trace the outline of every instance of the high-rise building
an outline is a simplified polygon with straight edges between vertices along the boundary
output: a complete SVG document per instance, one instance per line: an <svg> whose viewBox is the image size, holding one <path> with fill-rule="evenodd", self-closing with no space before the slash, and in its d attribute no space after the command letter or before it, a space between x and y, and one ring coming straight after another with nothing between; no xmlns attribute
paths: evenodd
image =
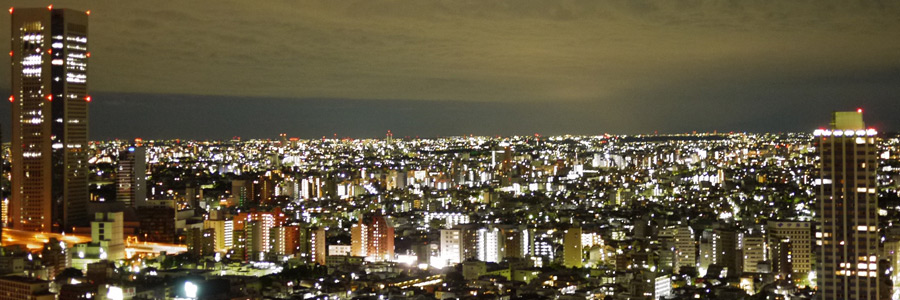
<svg viewBox="0 0 900 300"><path fill-rule="evenodd" d="M133 146L124 151L120 152L118 170L116 174L117 197L117 201L121 202L130 207L135 206L143 206L146 199L146 172L145 147Z"/></svg>
<svg viewBox="0 0 900 300"><path fill-rule="evenodd" d="M741 234L741 241L743 260L743 271L745 272L754 273L758 271L757 268L758 264L765 261L767 256L767 251L765 238L760 234L756 235L747 233L749 234Z"/></svg>
<svg viewBox="0 0 900 300"><path fill-rule="evenodd" d="M769 252L769 260L773 262L777 268L779 260L774 248L779 246L785 240L790 244L791 254L791 263L792 269L790 278L796 281L801 281L807 278L809 273L812 269L812 224L809 222L793 221L768 221L766 232L768 236Z"/></svg>
<svg viewBox="0 0 900 300"><path fill-rule="evenodd" d="M271 228L270 238L272 247L271 252L281 256L293 255L298 252L300 241L300 228L297 226L280 226Z"/></svg>
<svg viewBox="0 0 900 300"><path fill-rule="evenodd" d="M815 234L821 237L822 244L817 251L817 279L819 299L880 299L878 263L878 249L879 245L876 178L876 130L865 128L861 111L852 112L834 112L830 129L815 130L815 143L819 156L818 175L816 196L817 214L820 231Z"/></svg>
<svg viewBox="0 0 900 300"><path fill-rule="evenodd" d="M476 258L481 261L499 263L505 258L506 251L505 246L505 232L494 226L492 226L485 228L480 228L477 232L477 253ZM578 239L580 244L580 233Z"/></svg>
<svg viewBox="0 0 900 300"><path fill-rule="evenodd" d="M740 257L737 250L740 249L738 243L736 232L730 229L724 228L716 228L712 229L707 229L703 232L700 244L700 268L707 271L713 269L712 265L726 269L729 276L740 274ZM700 274L707 274L704 270Z"/></svg>
<svg viewBox="0 0 900 300"><path fill-rule="evenodd" d="M367 260L374 261L387 261L393 259L394 249L394 227L389 224L384 216L379 215L372 218L370 223L365 223L361 220L351 228L351 255L356 256L364 256Z"/></svg>
<svg viewBox="0 0 900 300"><path fill-rule="evenodd" d="M225 220L205 220L203 227L205 229L211 229L215 237L214 247L215 251L222 251L226 250L225 241Z"/></svg>
<svg viewBox="0 0 900 300"><path fill-rule="evenodd" d="M474 224L461 224L455 226L451 229L442 229L441 232L440 255L442 262L448 265L452 265L460 263L470 259L479 259L479 245L484 245L479 240L479 227Z"/></svg>
<svg viewBox="0 0 900 300"><path fill-rule="evenodd" d="M87 43L88 13L67 9L55 9L51 7L43 8L12 9L11 44L12 95L10 95L12 118L11 158L12 168L11 179L10 224L12 228L33 231L69 231L73 226L85 226L89 222L86 207L89 200L88 183L88 104L91 100L87 88L87 63L90 56Z"/></svg>
<svg viewBox="0 0 900 300"><path fill-rule="evenodd" d="M678 226L674 235L675 239L675 252L676 256L675 261L675 270L679 272L682 267L697 267L697 243L695 238L693 229L689 226Z"/></svg>
<svg viewBox="0 0 900 300"><path fill-rule="evenodd" d="M321 265L325 265L327 261L326 230L320 227L321 228L314 228L310 229L309 233L310 243L310 255L312 262Z"/></svg>
<svg viewBox="0 0 900 300"><path fill-rule="evenodd" d="M456 228L452 229L442 229L441 231L440 250L442 262L448 265L452 265L460 263L465 259L463 256L463 242L464 244L463 233L464 229Z"/></svg>

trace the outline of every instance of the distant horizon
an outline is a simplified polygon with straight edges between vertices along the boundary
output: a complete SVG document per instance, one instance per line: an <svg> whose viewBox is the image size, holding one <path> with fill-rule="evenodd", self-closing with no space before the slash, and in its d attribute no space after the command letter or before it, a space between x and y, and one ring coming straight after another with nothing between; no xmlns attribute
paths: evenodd
<svg viewBox="0 0 900 300"><path fill-rule="evenodd" d="M641 102L625 103L612 107L581 102L541 103L502 103L492 102L334 99L292 99L252 97L94 92L90 109L90 126L89 139L93 141L144 139L227 140L235 136L245 139L277 139L281 133L305 139L333 138L336 132L339 138L384 138L389 129L397 137L416 137L429 138L453 136L530 136L536 133L545 136L571 135L592 136L605 134L634 135L728 132L771 133L810 132L829 124L832 111L849 111L863 107L865 124L882 132L893 132L900 128L900 118L896 117L900 104L862 101L857 105L846 105L836 99L800 112L774 107L761 112L747 112L743 118L736 119L701 111L707 103L693 103L682 107L693 107L697 110L691 113L671 112L666 105L653 105ZM3 127L3 141L9 141L10 117L2 117L0 121ZM0 116L10 116L9 105L1 105ZM718 109L729 109L716 104Z"/></svg>

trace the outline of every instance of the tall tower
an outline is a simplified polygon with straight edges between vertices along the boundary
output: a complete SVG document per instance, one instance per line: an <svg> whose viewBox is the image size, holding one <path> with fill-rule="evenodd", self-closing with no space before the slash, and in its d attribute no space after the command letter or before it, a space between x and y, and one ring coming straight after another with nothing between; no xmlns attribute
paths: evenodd
<svg viewBox="0 0 900 300"><path fill-rule="evenodd" d="M876 130L865 128L861 111L852 112L834 112L831 129L819 129L814 132L817 148L820 158L818 169L820 182L817 193L817 215L821 230L816 235L821 237L822 243L817 254L817 279L819 299L879 299L878 244L878 228L876 176Z"/></svg>
<svg viewBox="0 0 900 300"><path fill-rule="evenodd" d="M33 231L70 231L72 226L89 224L86 207L89 198L87 166L88 104L91 100L87 93L87 64L89 56L87 40L88 24L88 13L67 9L54 9L50 6L45 8L11 9L11 81L12 93L10 97L12 117L11 155L12 173L9 219L12 228Z"/></svg>
<svg viewBox="0 0 900 300"><path fill-rule="evenodd" d="M146 171L145 148L140 146L132 146L120 152L118 171L116 175L117 193L117 201L121 202L130 207L139 206L144 206L146 203Z"/></svg>

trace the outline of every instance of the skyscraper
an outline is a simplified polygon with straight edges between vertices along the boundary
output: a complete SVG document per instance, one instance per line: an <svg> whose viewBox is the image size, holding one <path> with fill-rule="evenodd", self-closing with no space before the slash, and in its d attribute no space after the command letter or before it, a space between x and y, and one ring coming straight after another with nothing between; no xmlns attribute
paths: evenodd
<svg viewBox="0 0 900 300"><path fill-rule="evenodd" d="M87 166L88 104L91 100L87 93L87 62L90 55L87 42L88 24L88 13L67 9L54 9L50 6L45 8L11 9L11 80L12 94L9 98L12 108L12 132L11 153L12 175L9 220L12 228L33 231L69 231L73 225L88 225L86 206L89 198Z"/></svg>
<svg viewBox="0 0 900 300"><path fill-rule="evenodd" d="M820 158L818 169L819 175L819 184L816 196L818 219L821 230L816 235L821 236L822 244L817 252L817 279L819 299L879 299L878 252L876 174L876 130L865 128L861 110L854 112L834 112L831 129L819 129L814 132L817 148Z"/></svg>
<svg viewBox="0 0 900 300"><path fill-rule="evenodd" d="M119 167L116 175L117 193L117 201L123 203L127 206L144 206L146 199L146 172L145 147L133 146L124 151L120 152L119 159Z"/></svg>

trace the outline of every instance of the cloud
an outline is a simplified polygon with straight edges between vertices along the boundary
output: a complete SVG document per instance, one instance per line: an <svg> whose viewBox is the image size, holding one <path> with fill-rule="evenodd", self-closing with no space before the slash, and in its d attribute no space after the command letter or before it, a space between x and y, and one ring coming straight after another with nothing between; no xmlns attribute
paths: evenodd
<svg viewBox="0 0 900 300"><path fill-rule="evenodd" d="M690 112L678 109L700 103L715 103L729 112L739 113L748 107L744 94L802 104L811 99L797 99L843 86L838 94L851 94L857 88L888 90L898 79L882 76L873 84L816 83L831 80L865 81L875 78L864 74L889 72L900 65L900 2L842 1L634 1L261 1L169 1L157 2L100 0L66 2L67 7L91 10L90 45L91 49L90 86L94 92L210 95L296 99L370 99L493 102L535 105L568 102L593 108L621 107L619 114L631 112L623 101L652 104L670 109L669 114ZM0 88L9 89L9 72L0 70ZM41 6L45 2L16 0L14 6ZM9 24L8 15L1 16L0 23ZM815 93L792 92L817 88ZM8 31L0 31L0 38L7 38Z"/></svg>

